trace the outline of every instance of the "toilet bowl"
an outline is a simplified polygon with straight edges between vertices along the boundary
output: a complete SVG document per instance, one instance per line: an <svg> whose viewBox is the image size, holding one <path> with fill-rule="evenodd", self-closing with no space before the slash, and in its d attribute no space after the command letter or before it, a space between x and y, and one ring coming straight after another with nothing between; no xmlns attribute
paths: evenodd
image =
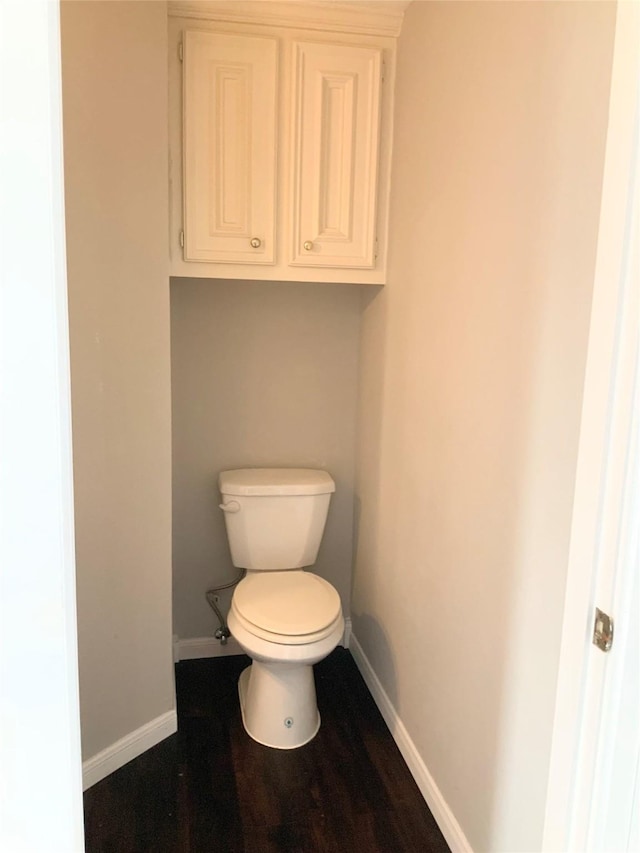
<svg viewBox="0 0 640 853"><path fill-rule="evenodd" d="M239 692L244 727L253 739L264 745L281 749L291 749L304 745L314 737L320 725L312 666L325 657L335 648L343 635L344 625L339 596L329 583L316 575L299 570L250 574L241 581L234 594L228 620L231 633L254 662L241 674Z"/></svg>
<svg viewBox="0 0 640 853"><path fill-rule="evenodd" d="M245 730L257 742L277 749L293 749L308 743L316 734L320 725L312 666L330 653L342 639L344 624L339 595L333 586L323 578L304 569L315 561L326 518L333 481L326 472L306 469L242 469L222 473L219 480L233 563L248 572L235 589L228 618L230 631L252 662L239 679L239 696Z"/></svg>

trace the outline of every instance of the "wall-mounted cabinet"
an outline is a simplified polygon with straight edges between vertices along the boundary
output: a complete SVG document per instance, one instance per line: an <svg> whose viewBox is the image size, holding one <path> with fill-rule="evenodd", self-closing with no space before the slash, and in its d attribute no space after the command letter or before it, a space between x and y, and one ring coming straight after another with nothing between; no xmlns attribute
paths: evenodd
<svg viewBox="0 0 640 853"><path fill-rule="evenodd" d="M285 26L253 13L238 21L238 9L244 5L171 3L170 8L170 110L171 272L173 276L382 284L385 280L388 197L395 37L361 32L366 15L342 27L334 23L330 32L322 29L324 18L303 18L300 26Z"/></svg>

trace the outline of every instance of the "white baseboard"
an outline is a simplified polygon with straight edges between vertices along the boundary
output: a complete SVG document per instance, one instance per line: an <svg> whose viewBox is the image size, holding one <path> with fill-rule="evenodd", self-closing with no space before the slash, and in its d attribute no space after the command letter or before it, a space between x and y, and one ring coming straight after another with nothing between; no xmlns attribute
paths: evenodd
<svg viewBox="0 0 640 853"><path fill-rule="evenodd" d="M245 654L234 637L230 637L225 645L213 637L208 637L181 639L174 636L174 662L193 659L221 657L232 655ZM341 645L348 649L351 635L351 618L345 618L345 628Z"/></svg>
<svg viewBox="0 0 640 853"><path fill-rule="evenodd" d="M245 654L234 637L230 637L225 645L213 637L201 637L197 638L180 639L176 638L174 641L174 661L219 657Z"/></svg>
<svg viewBox="0 0 640 853"><path fill-rule="evenodd" d="M345 617L345 626L342 643L341 644L345 649L349 649L352 632L352 621L350 617Z"/></svg>
<svg viewBox="0 0 640 853"><path fill-rule="evenodd" d="M175 708L159 716L122 738L83 763L83 790L87 789L126 764L177 731L177 716Z"/></svg>
<svg viewBox="0 0 640 853"><path fill-rule="evenodd" d="M401 753L440 829L453 853L473 853L471 846L423 760L371 665L355 635L351 633L349 647L353 657Z"/></svg>

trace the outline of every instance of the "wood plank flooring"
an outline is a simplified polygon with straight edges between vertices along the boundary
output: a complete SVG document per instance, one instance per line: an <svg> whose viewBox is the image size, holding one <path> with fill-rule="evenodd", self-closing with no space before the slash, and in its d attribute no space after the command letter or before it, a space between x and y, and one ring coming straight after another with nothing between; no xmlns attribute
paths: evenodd
<svg viewBox="0 0 640 853"><path fill-rule="evenodd" d="M253 742L243 730L237 693L237 678L249 661L243 656L180 662L176 667L179 732L85 792L86 853L307 853L445 853L449 850L348 651L338 648L315 668L317 695L322 721L320 732L310 744L293 751L273 750Z"/></svg>

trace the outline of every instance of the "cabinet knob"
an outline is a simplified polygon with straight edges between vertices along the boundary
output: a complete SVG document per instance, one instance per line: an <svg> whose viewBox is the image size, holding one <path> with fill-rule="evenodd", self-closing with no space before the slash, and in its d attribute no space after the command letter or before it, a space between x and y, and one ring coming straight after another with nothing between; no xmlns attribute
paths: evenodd
<svg viewBox="0 0 640 853"><path fill-rule="evenodd" d="M305 241L303 244L303 248L307 251L311 251L313 248L313 242L311 241Z"/></svg>
<svg viewBox="0 0 640 853"><path fill-rule="evenodd" d="M255 248L259 248L262 244L262 242L260 238L255 237L250 240L250 243L251 247Z"/></svg>

